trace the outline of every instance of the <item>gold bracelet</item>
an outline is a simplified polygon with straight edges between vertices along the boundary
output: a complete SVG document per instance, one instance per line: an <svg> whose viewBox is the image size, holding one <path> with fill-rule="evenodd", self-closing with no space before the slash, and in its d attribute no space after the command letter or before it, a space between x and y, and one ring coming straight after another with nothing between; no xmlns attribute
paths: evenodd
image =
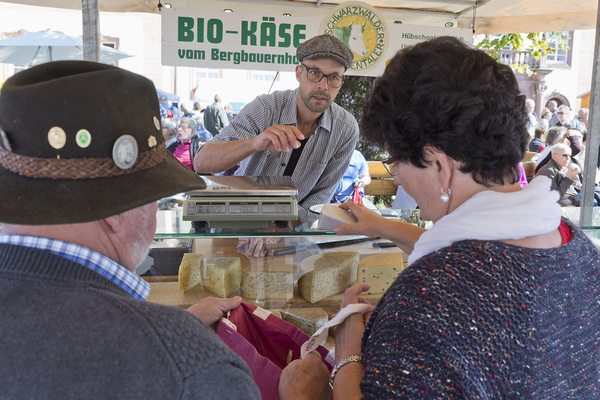
<svg viewBox="0 0 600 400"><path fill-rule="evenodd" d="M340 368L349 363L353 362L357 362L362 363L362 355L358 355L354 354L356 355L350 355L343 358L335 365L332 371L329 382L330 387L333 389L334 380L336 375Z"/></svg>

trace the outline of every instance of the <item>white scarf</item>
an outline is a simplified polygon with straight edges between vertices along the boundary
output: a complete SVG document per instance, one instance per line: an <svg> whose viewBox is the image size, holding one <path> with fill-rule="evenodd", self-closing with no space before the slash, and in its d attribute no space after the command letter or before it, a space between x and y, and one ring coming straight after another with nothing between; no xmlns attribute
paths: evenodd
<svg viewBox="0 0 600 400"><path fill-rule="evenodd" d="M462 204L451 213L443 217L434 224L432 228L421 235L408 259L408 265L430 253L448 246L457 241L470 239L475 240L494 240L517 239L548 233L558 228L562 214L560 206L557 202L559 197L558 192L550 190L551 180L544 176L539 176L531 181L529 185L516 192L505 193L488 190L480 192Z"/></svg>

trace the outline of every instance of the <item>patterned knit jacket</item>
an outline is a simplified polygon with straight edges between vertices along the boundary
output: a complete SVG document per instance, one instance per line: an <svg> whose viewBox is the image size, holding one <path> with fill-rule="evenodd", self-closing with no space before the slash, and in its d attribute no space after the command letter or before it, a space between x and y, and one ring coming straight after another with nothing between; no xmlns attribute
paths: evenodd
<svg viewBox="0 0 600 400"><path fill-rule="evenodd" d="M369 321L362 344L365 372L361 387L365 399L600 399L600 283L599 278L600 254L581 230L566 221L573 232L573 239L558 249L530 249L493 241L464 240L422 257L403 272L381 299Z"/></svg>
<svg viewBox="0 0 600 400"><path fill-rule="evenodd" d="M45 251L10 245L0 245L0 381L0 399L261 399L247 364L235 354L202 322L184 310L136 300L114 283L86 267Z"/></svg>

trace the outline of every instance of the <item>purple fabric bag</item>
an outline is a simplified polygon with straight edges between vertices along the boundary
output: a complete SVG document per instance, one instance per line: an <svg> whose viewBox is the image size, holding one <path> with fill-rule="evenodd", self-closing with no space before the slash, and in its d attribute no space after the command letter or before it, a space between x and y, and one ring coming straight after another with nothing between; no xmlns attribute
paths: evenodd
<svg viewBox="0 0 600 400"><path fill-rule="evenodd" d="M290 323L279 318L263 309L247 303L242 303L239 307L232 311L228 321L223 319L217 326L217 334L230 348L246 361L252 371L254 379L261 392L262 400L279 400L278 389L279 381L282 369L293 360L300 358L300 348L310 337ZM330 372L332 367L325 359L328 353L326 348L319 346L318 350Z"/></svg>

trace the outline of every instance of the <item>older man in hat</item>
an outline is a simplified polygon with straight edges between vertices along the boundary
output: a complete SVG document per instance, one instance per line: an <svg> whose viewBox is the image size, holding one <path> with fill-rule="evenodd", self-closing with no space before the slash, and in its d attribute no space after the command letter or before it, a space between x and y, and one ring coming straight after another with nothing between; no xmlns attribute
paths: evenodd
<svg viewBox="0 0 600 400"><path fill-rule="evenodd" d="M290 176L298 188L298 203L304 208L329 202L338 183L345 172L358 139L359 129L355 118L348 112L333 102L344 80L344 72L352 66L354 56L352 51L340 40L330 35L320 35L303 42L297 49L297 59L299 63L295 71L300 88L260 96L245 106L232 122L210 142L206 143L195 156L194 165L197 172L221 172L241 163L236 175Z"/></svg>
<svg viewBox="0 0 600 400"><path fill-rule="evenodd" d="M241 299L214 299L195 305L190 311L144 302L150 286L132 272L146 254L155 232L157 198L201 187L202 180L180 163L166 150L161 132L159 107L154 85L142 76L108 65L78 61L63 61L44 64L21 72L5 81L0 98L0 221L4 223L0 241L0 384L3 398L40 399L151 399L234 398L259 399L260 395L247 365L225 345L207 325L219 320L223 312L238 306ZM135 112L124 112L120 104L128 104ZM33 117L29 111L33 106L37 111Z"/></svg>

